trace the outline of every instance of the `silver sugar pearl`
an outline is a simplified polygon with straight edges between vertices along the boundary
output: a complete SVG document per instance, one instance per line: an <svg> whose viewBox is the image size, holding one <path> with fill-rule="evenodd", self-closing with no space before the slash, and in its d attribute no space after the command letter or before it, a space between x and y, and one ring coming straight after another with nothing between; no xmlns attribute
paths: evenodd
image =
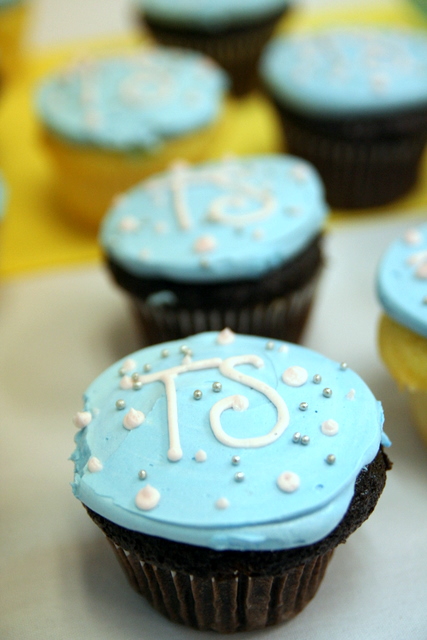
<svg viewBox="0 0 427 640"><path fill-rule="evenodd" d="M336 456L333 454L329 454L328 456L327 454L326 460L327 464L331 465L335 463L336 459Z"/></svg>
<svg viewBox="0 0 427 640"><path fill-rule="evenodd" d="M305 435L301 437L301 444L306 446L307 445L310 443L310 437L307 435Z"/></svg>
<svg viewBox="0 0 427 640"><path fill-rule="evenodd" d="M161 353L161 357L163 358L167 358L169 355L169 350L167 349L162 349Z"/></svg>
<svg viewBox="0 0 427 640"><path fill-rule="evenodd" d="M126 405L125 400L121 399L118 399L115 404L117 410L122 410L124 409Z"/></svg>
<svg viewBox="0 0 427 640"><path fill-rule="evenodd" d="M180 348L180 352L185 355L192 355L192 349L185 345L182 345Z"/></svg>
<svg viewBox="0 0 427 640"><path fill-rule="evenodd" d="M131 379L135 382L139 381L139 373L136 372L132 374Z"/></svg>
<svg viewBox="0 0 427 640"><path fill-rule="evenodd" d="M146 365L145 363L143 369L146 373L147 372L151 371L151 367L152 368L150 364L148 362Z"/></svg>
<svg viewBox="0 0 427 640"><path fill-rule="evenodd" d="M275 343L272 341L268 341L266 344L266 349L269 350L273 350L275 346Z"/></svg>
<svg viewBox="0 0 427 640"><path fill-rule="evenodd" d="M348 364L344 361L340 363L340 369L344 371L348 368Z"/></svg>
<svg viewBox="0 0 427 640"><path fill-rule="evenodd" d="M329 388L327 387L323 389L323 396L327 398L330 398L332 395L332 390Z"/></svg>
<svg viewBox="0 0 427 640"><path fill-rule="evenodd" d="M299 405L299 409L302 411L306 411L308 408L308 403L306 402L301 402Z"/></svg>
<svg viewBox="0 0 427 640"><path fill-rule="evenodd" d="M299 432L295 432L293 435L292 439L294 443L299 443L301 439L301 433Z"/></svg>
<svg viewBox="0 0 427 640"><path fill-rule="evenodd" d="M202 397L202 391L198 389L197 389L193 392L193 396L195 400L200 400Z"/></svg>
<svg viewBox="0 0 427 640"><path fill-rule="evenodd" d="M138 380L139 381L135 381L132 386L133 390L140 390L142 387L142 382Z"/></svg>
<svg viewBox="0 0 427 640"><path fill-rule="evenodd" d="M119 370L119 374L122 378L125 374L126 376L126 369L123 367L122 366Z"/></svg>
<svg viewBox="0 0 427 640"><path fill-rule="evenodd" d="M320 384L320 383L322 379L320 375L321 374L315 374L313 377L313 382L316 384Z"/></svg>
<svg viewBox="0 0 427 640"><path fill-rule="evenodd" d="M219 393L222 389L222 383L217 381L212 384L212 390L217 393Z"/></svg>
<svg viewBox="0 0 427 640"><path fill-rule="evenodd" d="M239 465L240 463L240 456L236 455L233 455L231 459L233 465Z"/></svg>
<svg viewBox="0 0 427 640"><path fill-rule="evenodd" d="M243 472L236 472L234 476L235 481L237 482L241 482L243 481L245 477Z"/></svg>
<svg viewBox="0 0 427 640"><path fill-rule="evenodd" d="M138 475L139 479L144 480L147 478L147 474L146 470L142 469L138 472Z"/></svg>

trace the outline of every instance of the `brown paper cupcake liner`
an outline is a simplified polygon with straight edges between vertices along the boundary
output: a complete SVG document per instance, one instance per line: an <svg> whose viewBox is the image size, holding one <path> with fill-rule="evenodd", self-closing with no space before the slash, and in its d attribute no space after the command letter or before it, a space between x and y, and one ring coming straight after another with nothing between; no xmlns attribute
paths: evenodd
<svg viewBox="0 0 427 640"><path fill-rule="evenodd" d="M222 633L256 630L287 621L299 613L315 595L322 581L328 564L333 554L333 549L299 566L291 568L279 576L253 576L237 573L232 577L210 577L204 578L181 572L166 570L148 562L143 561L135 554L110 541L112 547L131 584L136 591L145 597L154 608L172 621L201 630L212 630Z"/></svg>
<svg viewBox="0 0 427 640"><path fill-rule="evenodd" d="M164 45L192 49L200 52L212 58L224 69L228 72L232 80L232 91L237 95L243 95L256 87L258 82L258 64L261 53L265 45L271 37L278 22L287 11L286 10L268 17L253 24L247 24L239 28L232 28L222 31L206 32L176 27L170 27L145 17L142 21L152 34L156 41Z"/></svg>
<svg viewBox="0 0 427 640"><path fill-rule="evenodd" d="M151 306L137 296L131 296L132 306L140 329L143 343L150 344L183 338L193 334L208 331L219 331L226 327L238 333L263 336L293 342L300 340L310 312L319 277L319 272L300 288L268 302L262 302L249 307L221 309L201 308L189 309L161 306Z"/></svg>
<svg viewBox="0 0 427 640"><path fill-rule="evenodd" d="M287 151L304 158L317 168L325 185L327 202L334 208L359 209L384 205L403 196L414 187L418 179L421 158L427 142L427 109L421 109L382 117L356 118L319 119L302 116L276 102L285 135Z"/></svg>

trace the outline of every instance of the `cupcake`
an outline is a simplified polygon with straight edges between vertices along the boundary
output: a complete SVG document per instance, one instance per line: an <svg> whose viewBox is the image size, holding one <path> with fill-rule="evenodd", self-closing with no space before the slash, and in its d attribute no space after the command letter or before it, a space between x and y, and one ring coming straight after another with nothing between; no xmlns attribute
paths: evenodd
<svg viewBox="0 0 427 640"><path fill-rule="evenodd" d="M56 169L57 193L62 208L81 222L96 227L116 194L128 188L144 177L165 168L177 157L197 161L205 156L210 144L221 131L225 96L228 81L225 74L212 61L198 53L162 48L153 48L112 57L85 60L46 79L38 90L37 109L46 148L52 157Z"/></svg>
<svg viewBox="0 0 427 640"><path fill-rule="evenodd" d="M20 61L21 49L21 41L27 14L28 4L26 0L0 0L0 70L2 76L9 77L15 74Z"/></svg>
<svg viewBox="0 0 427 640"><path fill-rule="evenodd" d="M390 464L381 446L390 444L382 431L383 417L381 406L361 378L343 363L339 364L298 345L253 336L237 335L227 329L145 348L104 371L84 394L84 408L74 416L77 427L73 492L106 535L133 587L160 612L174 621L199 629L223 632L248 631L287 621L301 611L316 594L334 550L371 514L382 491Z"/></svg>
<svg viewBox="0 0 427 640"><path fill-rule="evenodd" d="M289 11L290 0L190 0L133 0L141 24L148 29L157 41L163 44L184 47L200 51L214 58L232 77L234 94L242 95L254 88L257 81L257 66L262 49L270 38L279 20Z"/></svg>
<svg viewBox="0 0 427 640"><path fill-rule="evenodd" d="M378 268L377 279L377 294L383 309L378 331L379 349L383 360L399 388L407 392L415 424L427 445L427 222L409 230L403 236L392 243L383 256Z"/></svg>
<svg viewBox="0 0 427 640"><path fill-rule="evenodd" d="M192 166L179 163L167 171L149 179L120 197L103 221L100 232L100 243L109 271L117 283L130 299L142 331L143 344L181 338L192 333L229 327L235 331L295 341L299 340L308 316L322 267L322 235L327 212L322 185L314 169L302 160L284 154L223 159Z"/></svg>
<svg viewBox="0 0 427 640"><path fill-rule="evenodd" d="M261 62L260 70L266 90L272 96L281 117L289 151L307 159L316 166L324 180L328 201L332 207L353 209L383 205L404 195L416 184L421 156L427 139L427 35L423 32L394 28L366 27L355 28L343 27L326 29L315 33L306 33L275 39L266 49Z"/></svg>

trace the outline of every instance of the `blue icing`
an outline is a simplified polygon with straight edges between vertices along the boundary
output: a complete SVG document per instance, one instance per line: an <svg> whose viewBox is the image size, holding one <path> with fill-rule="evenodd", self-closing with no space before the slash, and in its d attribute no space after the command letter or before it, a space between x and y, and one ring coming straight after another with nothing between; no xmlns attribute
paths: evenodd
<svg viewBox="0 0 427 640"><path fill-rule="evenodd" d="M204 282L257 277L291 259L306 247L322 228L327 214L323 188L316 172L308 163L290 156L268 155L206 163L192 168L182 165L148 180L122 196L103 221L100 234L100 242L106 254L131 273L145 277L164 277L179 281Z"/></svg>
<svg viewBox="0 0 427 640"><path fill-rule="evenodd" d="M290 0L163 0L134 0L135 6L140 9L150 18L174 25L181 25L201 28L208 31L221 27L226 27L237 23L240 27L242 22L256 20L283 10L290 4Z"/></svg>
<svg viewBox="0 0 427 640"><path fill-rule="evenodd" d="M168 460L169 438L165 384L157 379L166 369L183 365L182 340L146 348L129 356L135 361L135 371L142 374L140 389L120 387L131 379L120 375L121 362L110 367L93 382L85 394L84 410L92 414L92 421L76 434L74 489L75 496L93 510L126 528L183 542L219 549L270 549L288 548L313 543L327 535L343 517L352 498L356 476L376 455L383 437L383 416L381 406L364 382L353 371L301 346L279 342L271 343L263 338L231 334L231 343L219 344L222 333L211 332L187 338L184 345L192 351L186 370L175 372L169 408L176 397L177 422L182 458L172 461ZM218 402L236 394L246 397L250 405L244 410L224 409L219 418L225 439L211 428L210 413ZM148 485L155 488L161 498L151 510L138 509L135 502L138 492ZM289 386L281 375L295 365L307 371L307 381L300 386ZM231 378L225 369L219 370L220 362L236 356L246 356L243 363L233 365L233 371L251 377L242 382ZM279 489L277 480L285 470L298 475L301 484L293 493ZM145 421L130 431L123 427L123 419L131 408L144 413ZM233 442L228 438L260 438L274 429L278 432L270 442ZM322 422L333 419L338 425L338 432L330 437L322 432ZM102 470L90 473L87 462L94 456L102 463ZM310 437L309 445L292 442L295 431ZM282 425L283 401L290 415ZM122 411L116 408L117 399L124 399L126 406ZM217 508L218 499L226 499L227 508ZM223 384L219 393L212 389L214 381ZM333 390L331 398L323 395L325 386ZM196 461L200 450L206 453L205 461ZM335 454L335 464L327 464L328 454ZM235 472L245 474L242 482L235 481ZM320 384L313 383L315 373L323 376ZM148 476L143 481L137 476L142 468ZM309 403L306 412L298 409L301 402ZM257 366L247 356L262 358ZM239 465L232 464L233 456L241 456ZM202 368L200 361L217 358ZM195 400L195 389L202 391L201 399ZM166 358L162 352L165 347L168 351ZM256 388L260 382L268 386Z"/></svg>
<svg viewBox="0 0 427 640"><path fill-rule="evenodd" d="M300 34L284 38L276 38L266 48L261 63L261 74L266 84L280 103L310 114L325 115L382 113L397 108L414 107L427 104L427 35L420 31L391 28L360 27L356 28L334 28L311 34Z"/></svg>
<svg viewBox="0 0 427 640"><path fill-rule="evenodd" d="M228 83L225 73L206 57L194 52L160 47L142 50L137 53L102 59L85 60L46 79L39 88L36 102L40 118L48 128L57 134L75 142L116 149L150 150L161 145L170 139L213 124L222 112L224 96Z"/></svg>
<svg viewBox="0 0 427 640"><path fill-rule="evenodd" d="M397 322L423 337L427 337L427 222L409 231L403 237L396 240L390 245L380 261L377 272L377 294L386 314Z"/></svg>

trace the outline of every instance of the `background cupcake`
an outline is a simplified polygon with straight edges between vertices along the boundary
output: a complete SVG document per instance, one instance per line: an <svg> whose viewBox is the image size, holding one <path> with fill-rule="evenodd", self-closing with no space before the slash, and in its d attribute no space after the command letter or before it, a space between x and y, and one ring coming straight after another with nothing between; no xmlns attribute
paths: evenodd
<svg viewBox="0 0 427 640"><path fill-rule="evenodd" d="M398 239L388 248L379 265L377 279L377 292L384 311L379 327L379 347L382 358L399 387L408 393L414 421L427 444L427 223L408 230L404 236Z"/></svg>
<svg viewBox="0 0 427 640"><path fill-rule="evenodd" d="M46 147L52 157L56 171L57 192L62 208L79 220L96 227L114 195L128 188L143 177L164 168L177 157L196 161L204 156L211 142L221 129L225 93L228 81L224 73L210 60L197 53L171 49L154 48L108 58L87 59L46 79L39 89L37 96L37 110Z"/></svg>
<svg viewBox="0 0 427 640"><path fill-rule="evenodd" d="M288 150L309 160L317 167L325 183L328 200L332 207L355 208L379 206L402 196L416 184L419 165L427 137L427 38L426 33L396 28L366 27L338 27L275 40L266 49L261 66L261 73L266 87L276 103L283 122Z"/></svg>
<svg viewBox="0 0 427 640"><path fill-rule="evenodd" d="M243 94L255 87L257 76L257 64L263 47L271 36L278 22L290 8L291 0L192 0L134 0L134 4L142 24L148 28L158 42L163 44L191 48L202 52L214 58L230 75L233 81L233 89L236 94Z"/></svg>
<svg viewBox="0 0 427 640"><path fill-rule="evenodd" d="M268 155L224 160L193 166L178 164L169 171L149 179L121 197L102 222L100 242L109 269L117 283L130 297L143 329L143 338L150 343L182 337L198 331L220 329L227 325L237 331L298 341L301 335L311 306L322 265L322 238L327 209L320 180L312 167L299 159L290 156Z"/></svg>
<svg viewBox="0 0 427 640"><path fill-rule="evenodd" d="M335 547L346 539L372 512L384 486L388 461L380 445L389 443L382 431L382 408L363 381L351 370L303 347L225 332L209 333L144 349L108 369L86 390L84 409L74 417L77 428L73 491L109 539L134 588L168 618L195 628L229 632L257 629L283 622L295 616L314 597Z"/></svg>

